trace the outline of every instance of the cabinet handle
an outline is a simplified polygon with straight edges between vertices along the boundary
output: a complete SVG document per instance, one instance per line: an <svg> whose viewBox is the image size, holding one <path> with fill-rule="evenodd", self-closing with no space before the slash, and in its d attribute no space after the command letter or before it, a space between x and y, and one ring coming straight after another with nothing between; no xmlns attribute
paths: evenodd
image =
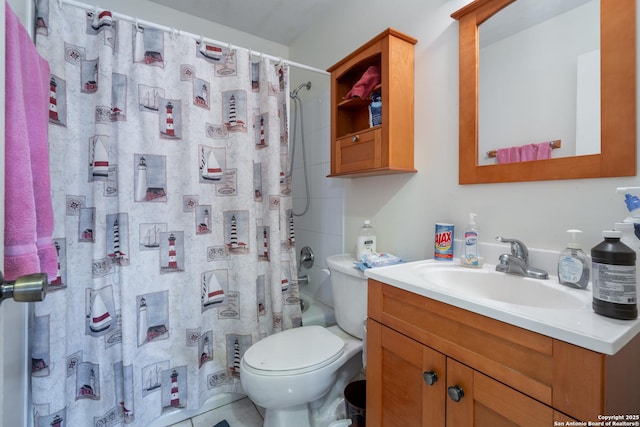
<svg viewBox="0 0 640 427"><path fill-rule="evenodd" d="M453 401L458 402L464 397L464 393L463 389L459 386L457 385L453 385L455 386L450 386L447 391L449 396Z"/></svg>
<svg viewBox="0 0 640 427"><path fill-rule="evenodd" d="M436 383L438 379L438 374L434 371L428 371L423 373L423 378L426 383L430 386L432 386Z"/></svg>
<svg viewBox="0 0 640 427"><path fill-rule="evenodd" d="M359 135L354 135L356 136L352 136L351 141L352 139L352 143L353 141L354 143L359 141L360 138Z"/></svg>

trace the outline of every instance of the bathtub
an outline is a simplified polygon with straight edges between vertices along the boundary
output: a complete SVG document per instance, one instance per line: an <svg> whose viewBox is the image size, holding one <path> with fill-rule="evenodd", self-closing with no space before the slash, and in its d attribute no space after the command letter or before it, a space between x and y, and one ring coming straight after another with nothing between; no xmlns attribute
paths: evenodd
<svg viewBox="0 0 640 427"><path fill-rule="evenodd" d="M186 420L192 418L246 397L246 395L242 393L222 393L213 396L203 403L201 407L197 409L187 410L177 410L173 412L165 414L156 419L147 426L150 427L166 427Z"/></svg>
<svg viewBox="0 0 640 427"><path fill-rule="evenodd" d="M313 296L306 294L303 289L300 293L302 312L302 326L308 326L317 325L326 327L331 326L336 324L335 316L333 308L328 306L317 300Z"/></svg>

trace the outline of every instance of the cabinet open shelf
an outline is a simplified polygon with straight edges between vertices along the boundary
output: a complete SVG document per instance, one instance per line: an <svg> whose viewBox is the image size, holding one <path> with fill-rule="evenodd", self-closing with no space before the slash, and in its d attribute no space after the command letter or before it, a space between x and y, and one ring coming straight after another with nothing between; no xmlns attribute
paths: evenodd
<svg viewBox="0 0 640 427"><path fill-rule="evenodd" d="M368 107L371 101L371 98L348 98L338 103L337 108L340 109L359 109L364 107ZM381 84L377 84L374 88L372 93L380 93L382 88Z"/></svg>

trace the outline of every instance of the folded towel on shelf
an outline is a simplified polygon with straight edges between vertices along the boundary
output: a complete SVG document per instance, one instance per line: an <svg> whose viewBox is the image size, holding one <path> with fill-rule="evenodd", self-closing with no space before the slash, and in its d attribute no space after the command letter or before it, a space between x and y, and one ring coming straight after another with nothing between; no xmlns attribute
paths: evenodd
<svg viewBox="0 0 640 427"><path fill-rule="evenodd" d="M354 85L348 93L346 94L345 99L354 98L364 98L368 97L376 85L380 84L381 80L381 74L379 68L375 66L370 66L365 72L362 76Z"/></svg>
<svg viewBox="0 0 640 427"><path fill-rule="evenodd" d="M50 77L49 65L38 53L30 37L16 15L6 2L5 29L6 40L5 61L6 65L5 86L5 144L5 208L4 275L7 280L12 280L22 275L41 272L47 273L51 281L57 273L57 253L52 239L53 229L53 213L50 189L48 142L49 81Z"/></svg>
<svg viewBox="0 0 640 427"><path fill-rule="evenodd" d="M402 259L394 255L387 253L374 253L363 255L360 260L353 263L363 271L370 268L380 267L385 266L398 264L403 262Z"/></svg>

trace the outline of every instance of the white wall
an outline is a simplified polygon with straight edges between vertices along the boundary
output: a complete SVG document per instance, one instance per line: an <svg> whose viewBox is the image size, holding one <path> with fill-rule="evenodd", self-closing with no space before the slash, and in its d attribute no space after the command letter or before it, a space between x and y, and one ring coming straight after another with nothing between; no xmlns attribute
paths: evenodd
<svg viewBox="0 0 640 427"><path fill-rule="evenodd" d="M640 181L637 177L458 186L458 24L449 15L466 4L468 0L353 0L336 3L318 23L312 27L290 47L290 59L321 68L327 68L389 26L418 38L419 42L415 47L415 164L418 174L344 179L344 248L353 247L358 229L363 219L370 218L378 233L378 250L392 252L410 261L433 257L434 223L440 221L454 222L459 237L466 223L469 212L477 212L481 243L491 241L498 235L519 238L531 248L561 250L566 242L565 229L576 228L584 230L583 243L587 251L601 240L601 232L628 215L622 197L614 192L617 186L639 186Z"/></svg>

